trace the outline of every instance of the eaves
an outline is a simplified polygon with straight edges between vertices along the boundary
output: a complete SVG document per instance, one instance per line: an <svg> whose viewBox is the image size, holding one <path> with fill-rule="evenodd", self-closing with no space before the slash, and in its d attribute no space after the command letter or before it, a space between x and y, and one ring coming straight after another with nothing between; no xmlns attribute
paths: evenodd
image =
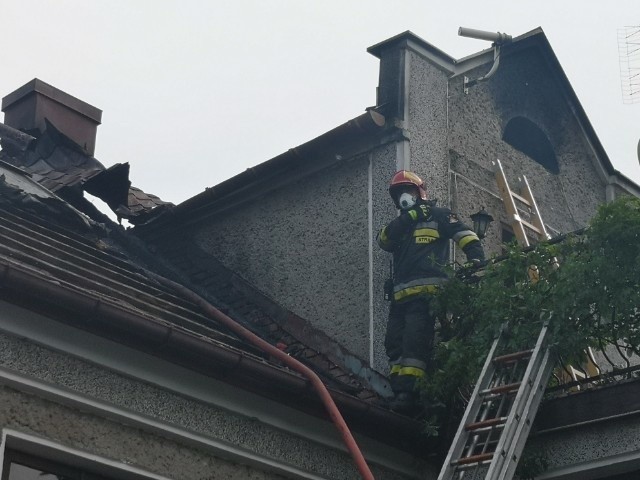
<svg viewBox="0 0 640 480"><path fill-rule="evenodd" d="M239 203L246 202L293 182L302 177L342 161L346 161L382 145L395 141L397 137L402 135L401 129L385 124L385 117L371 109L363 114L309 141L245 171L189 199L175 207L167 214L146 225L137 226L135 230L144 237L153 236L167 227L185 226L219 214L231 208L237 208Z"/></svg>

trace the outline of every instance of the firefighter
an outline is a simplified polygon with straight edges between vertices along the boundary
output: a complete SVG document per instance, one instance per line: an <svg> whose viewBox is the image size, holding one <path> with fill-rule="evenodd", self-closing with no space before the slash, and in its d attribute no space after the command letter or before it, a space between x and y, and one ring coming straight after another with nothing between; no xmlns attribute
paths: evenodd
<svg viewBox="0 0 640 480"><path fill-rule="evenodd" d="M419 379L423 378L428 370L431 359L435 329L435 319L430 311L430 297L447 278L443 268L449 261L449 240L453 239L462 250L471 264L480 264L484 259L484 251L477 235L448 209L436 207L434 202L428 202L423 182L419 176L412 172L403 170L396 173L390 181L389 192L400 214L379 232L377 242L382 249L393 254L393 288L385 341L385 346L390 366L390 383L395 396L390 405L393 410L408 413L417 407L418 393L415 388Z"/></svg>

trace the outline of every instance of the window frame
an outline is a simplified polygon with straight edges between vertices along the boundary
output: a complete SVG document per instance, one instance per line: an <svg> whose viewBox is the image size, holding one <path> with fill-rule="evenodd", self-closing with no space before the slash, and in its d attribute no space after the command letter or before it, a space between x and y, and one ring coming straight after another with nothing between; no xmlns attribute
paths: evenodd
<svg viewBox="0 0 640 480"><path fill-rule="evenodd" d="M40 437L9 429L2 429L2 440L0 444L0 480L7 480L9 471L5 471L5 455L10 462L14 458L30 461L36 469L41 465L45 467L49 466L58 469L63 474L70 473L72 478L80 480L173 480L167 477L160 476L127 464L102 457L66 446ZM26 466L30 466L28 462Z"/></svg>

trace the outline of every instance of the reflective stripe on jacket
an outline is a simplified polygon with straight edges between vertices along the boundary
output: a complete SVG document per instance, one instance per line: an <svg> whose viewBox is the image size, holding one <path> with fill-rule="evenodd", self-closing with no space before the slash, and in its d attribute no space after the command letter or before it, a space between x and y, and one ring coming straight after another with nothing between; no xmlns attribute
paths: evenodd
<svg viewBox="0 0 640 480"><path fill-rule="evenodd" d="M431 293L448 278L443 268L449 263L449 240L453 239L466 255L469 260L473 259L484 260L484 253L477 235L446 208L430 207L430 216L425 220L415 221L405 212L393 220L380 231L377 238L379 246L386 251L393 252L394 274L394 301L402 301L421 295Z"/></svg>

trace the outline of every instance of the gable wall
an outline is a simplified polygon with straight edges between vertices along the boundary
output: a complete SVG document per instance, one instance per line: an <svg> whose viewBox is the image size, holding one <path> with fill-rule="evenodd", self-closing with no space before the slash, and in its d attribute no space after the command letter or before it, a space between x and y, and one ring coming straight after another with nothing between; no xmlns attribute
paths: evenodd
<svg viewBox="0 0 640 480"><path fill-rule="evenodd" d="M467 96L462 91L462 77L451 78L449 99L449 146L453 190L459 189L452 202L470 213L485 205L495 218L506 222L503 206L497 195L497 190L491 164L496 158L501 160L511 187L516 190L518 176L526 175L546 225L560 232L568 232L584 226L596 211L597 205L605 201L605 185L602 170L563 94L558 83L553 79L543 58L535 49L529 49L512 56L504 56L497 71L493 77L470 88ZM560 170L559 174L551 173L538 163L501 139L508 121L517 116L524 117L536 124L549 139L557 157ZM500 228L494 223L486 242L490 249L498 250ZM465 74L470 78L478 78L486 73L489 65ZM486 190L474 187L474 183Z"/></svg>

